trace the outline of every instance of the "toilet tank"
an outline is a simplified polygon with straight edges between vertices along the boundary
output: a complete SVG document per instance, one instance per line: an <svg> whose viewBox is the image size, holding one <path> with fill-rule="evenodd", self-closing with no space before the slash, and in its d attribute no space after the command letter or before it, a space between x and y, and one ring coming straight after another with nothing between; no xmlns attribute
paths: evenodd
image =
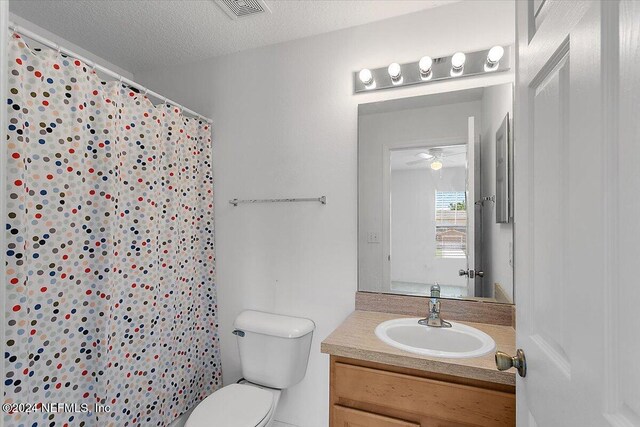
<svg viewBox="0 0 640 427"><path fill-rule="evenodd" d="M309 319L288 316L256 311L248 310L241 313L234 322L234 331L238 344L243 378L250 382L272 388L283 389L296 384L304 378L306 372L313 332L315 324Z"/></svg>

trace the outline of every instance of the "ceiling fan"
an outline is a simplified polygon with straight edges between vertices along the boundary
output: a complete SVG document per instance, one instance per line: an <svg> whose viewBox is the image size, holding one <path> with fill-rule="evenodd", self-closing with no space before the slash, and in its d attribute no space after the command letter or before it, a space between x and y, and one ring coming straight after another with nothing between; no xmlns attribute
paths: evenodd
<svg viewBox="0 0 640 427"><path fill-rule="evenodd" d="M443 159L454 156L466 153L466 147L462 146L460 150L458 151L453 148L447 148L446 154L443 149L439 147L427 149L416 154L417 160L406 162L407 167L423 163L429 163L432 170L440 170L443 166Z"/></svg>

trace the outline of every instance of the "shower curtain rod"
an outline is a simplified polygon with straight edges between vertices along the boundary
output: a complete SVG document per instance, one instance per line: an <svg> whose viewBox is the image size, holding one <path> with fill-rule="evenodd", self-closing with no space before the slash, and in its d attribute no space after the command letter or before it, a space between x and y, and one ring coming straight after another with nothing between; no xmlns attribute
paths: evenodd
<svg viewBox="0 0 640 427"><path fill-rule="evenodd" d="M139 90L145 95L149 95L159 99L164 102L181 108L182 111L202 119L211 125L212 119L206 117L151 90L117 73L65 48L50 40L31 31L21 27L10 21L8 27L12 31L46 46L56 50L61 53L79 60L85 63L90 67L112 77L129 86Z"/></svg>

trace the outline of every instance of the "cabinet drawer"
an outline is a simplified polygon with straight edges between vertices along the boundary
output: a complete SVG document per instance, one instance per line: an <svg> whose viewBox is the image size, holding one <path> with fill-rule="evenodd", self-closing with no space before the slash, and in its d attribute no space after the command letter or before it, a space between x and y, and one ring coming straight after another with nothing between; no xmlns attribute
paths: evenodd
<svg viewBox="0 0 640 427"><path fill-rule="evenodd" d="M477 426L515 426L515 394L452 383L336 362L334 367L333 382L334 402L356 402L411 414Z"/></svg>
<svg viewBox="0 0 640 427"><path fill-rule="evenodd" d="M337 405L334 405L333 410L333 415L332 426L335 427L420 427L420 425L418 424L380 415L362 411Z"/></svg>

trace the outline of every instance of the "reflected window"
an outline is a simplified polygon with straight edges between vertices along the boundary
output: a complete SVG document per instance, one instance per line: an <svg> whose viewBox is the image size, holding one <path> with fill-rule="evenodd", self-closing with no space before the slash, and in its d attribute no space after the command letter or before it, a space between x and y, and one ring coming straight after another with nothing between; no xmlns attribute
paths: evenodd
<svg viewBox="0 0 640 427"><path fill-rule="evenodd" d="M467 254L467 224L466 191L439 191L435 190L435 224L436 258L451 258L453 259L466 258Z"/></svg>

